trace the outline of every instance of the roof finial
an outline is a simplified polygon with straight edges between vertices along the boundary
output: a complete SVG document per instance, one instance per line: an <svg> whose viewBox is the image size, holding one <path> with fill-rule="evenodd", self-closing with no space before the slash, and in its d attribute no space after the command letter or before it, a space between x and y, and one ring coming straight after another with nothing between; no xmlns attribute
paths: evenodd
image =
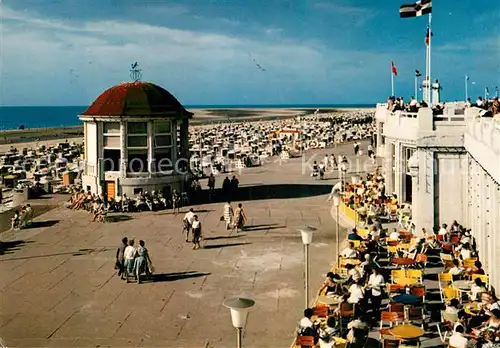
<svg viewBox="0 0 500 348"><path fill-rule="evenodd" d="M138 68L138 63L136 62L131 65L130 73L131 79L135 82L139 81L142 77L141 69Z"/></svg>

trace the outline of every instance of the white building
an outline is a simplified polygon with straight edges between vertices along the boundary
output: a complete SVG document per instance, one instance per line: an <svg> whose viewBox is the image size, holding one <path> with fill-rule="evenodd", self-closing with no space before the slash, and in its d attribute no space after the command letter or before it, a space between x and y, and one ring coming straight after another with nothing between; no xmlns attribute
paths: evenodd
<svg viewBox="0 0 500 348"><path fill-rule="evenodd" d="M85 157L85 169L82 178L84 189L111 198L116 198L124 194L130 197L142 191L162 190L165 196L169 196L173 189L182 191L186 176L189 162L188 123L192 115L168 91L151 83L138 81L117 85L103 92L85 112L79 117L84 123Z"/></svg>
<svg viewBox="0 0 500 348"><path fill-rule="evenodd" d="M480 257L486 270L490 275L492 285L500 290L500 268L495 266L498 259L494 255L500 255L500 122L493 118L479 117L480 108L465 108L464 103L447 103L442 116L433 115L431 108L422 108L416 113L402 111L390 112L385 104L378 104L376 113L378 154L384 158L384 169L387 180L387 191L396 193L401 200L410 202L412 207L412 220L418 235L423 227L429 230L444 223L450 224L455 220L466 227L470 227L477 241Z"/></svg>

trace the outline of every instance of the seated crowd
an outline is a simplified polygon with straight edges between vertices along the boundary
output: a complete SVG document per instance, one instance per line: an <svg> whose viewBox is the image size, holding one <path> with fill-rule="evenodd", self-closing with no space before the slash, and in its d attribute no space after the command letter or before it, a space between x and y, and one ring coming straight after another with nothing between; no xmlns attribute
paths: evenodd
<svg viewBox="0 0 500 348"><path fill-rule="evenodd" d="M337 264L327 275L324 283L319 292L313 308L306 309L297 329L296 347L365 347L370 329L376 325L380 341L384 347L418 346L422 337L430 331L438 331L443 344L456 348L463 348L474 346L483 348L500 347L500 303L490 289L489 280L482 266L471 231L455 221L449 226L445 224L429 233L424 228L418 237L405 229L389 231L372 226L362 230L353 229L347 238L346 247L341 251ZM428 257L433 258L432 267L440 267L439 288L441 307L427 304L426 296L431 297L433 293L423 281L427 278ZM435 326L429 326L429 318L439 316L443 319Z"/></svg>

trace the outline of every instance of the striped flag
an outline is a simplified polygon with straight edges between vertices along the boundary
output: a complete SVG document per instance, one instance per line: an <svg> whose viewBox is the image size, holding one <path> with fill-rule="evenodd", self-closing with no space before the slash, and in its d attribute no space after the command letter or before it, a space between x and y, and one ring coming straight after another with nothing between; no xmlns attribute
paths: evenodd
<svg viewBox="0 0 500 348"><path fill-rule="evenodd" d="M429 26L427 26L427 30L425 38L425 42L426 46L429 46L430 40L430 39L433 35L433 33L431 31Z"/></svg>
<svg viewBox="0 0 500 348"><path fill-rule="evenodd" d="M395 65L394 66L394 62L391 62L391 66L392 74L393 72L394 76L397 76L397 69Z"/></svg>
<svg viewBox="0 0 500 348"><path fill-rule="evenodd" d="M432 12L432 1L430 0L420 0L415 3L411 4L408 4L400 6L400 17L403 18L411 18L429 14Z"/></svg>
<svg viewBox="0 0 500 348"><path fill-rule="evenodd" d="M422 76L420 72L418 71L420 70L415 70L415 76L418 77Z"/></svg>

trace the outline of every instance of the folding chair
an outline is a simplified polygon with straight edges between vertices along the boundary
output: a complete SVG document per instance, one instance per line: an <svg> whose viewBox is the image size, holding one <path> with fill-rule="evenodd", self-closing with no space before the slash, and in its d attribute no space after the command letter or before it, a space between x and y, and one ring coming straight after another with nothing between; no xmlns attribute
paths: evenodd
<svg viewBox="0 0 500 348"><path fill-rule="evenodd" d="M384 330L383 331L383 326L385 322L388 322L390 327L392 328L395 323L396 325L404 320L400 315L399 313L395 312L381 312L380 328L380 339L382 339L382 335L386 334Z"/></svg>
<svg viewBox="0 0 500 348"><path fill-rule="evenodd" d="M449 302L453 299L458 299L461 303L461 298L459 290L451 287L447 287L449 288L443 288L441 289L442 301L445 302Z"/></svg>
<svg viewBox="0 0 500 348"><path fill-rule="evenodd" d="M407 276L407 274L405 270L391 270L391 278L393 283L395 283L395 279L400 278L406 278Z"/></svg>
<svg viewBox="0 0 500 348"><path fill-rule="evenodd" d="M413 278L418 280L421 283L423 283L423 274L422 270L410 269L408 270L407 271L407 275L409 278ZM419 255L421 255L420 253Z"/></svg>
<svg viewBox="0 0 500 348"><path fill-rule="evenodd" d="M473 281L477 278L481 279L481 281L487 285L487 288L489 288L489 276L487 275L473 274L471 277L472 281Z"/></svg>

